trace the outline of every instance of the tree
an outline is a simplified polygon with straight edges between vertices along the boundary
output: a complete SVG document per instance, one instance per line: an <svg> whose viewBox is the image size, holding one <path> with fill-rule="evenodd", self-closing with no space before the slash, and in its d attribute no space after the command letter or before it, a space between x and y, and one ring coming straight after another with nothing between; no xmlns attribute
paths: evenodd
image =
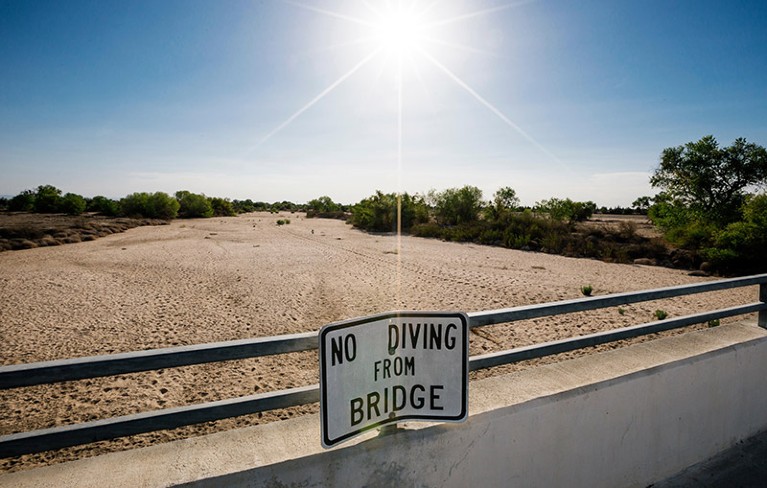
<svg viewBox="0 0 767 488"><path fill-rule="evenodd" d="M186 218L205 218L212 217L214 213L210 200L204 194L195 194L185 190L175 192L175 196L179 203L179 216Z"/></svg>
<svg viewBox="0 0 767 488"><path fill-rule="evenodd" d="M99 213L106 216L116 216L119 212L119 203L104 196L99 195L92 198L88 203L87 210Z"/></svg>
<svg viewBox="0 0 767 488"><path fill-rule="evenodd" d="M439 192L430 192L429 196L433 203L435 215L437 222L442 225L456 225L474 222L478 220L479 213L482 208L482 191L476 187L467 185L459 189L452 188Z"/></svg>
<svg viewBox="0 0 767 488"><path fill-rule="evenodd" d="M510 187L503 187L495 192L493 202L497 208L505 210L515 210L520 205L520 201L514 189Z"/></svg>
<svg viewBox="0 0 767 488"><path fill-rule="evenodd" d="M131 194L120 200L121 214L131 217L137 217L154 218L168 220L172 219L176 217L179 209L179 202L174 198L163 192L158 192L151 194L143 192Z"/></svg>
<svg viewBox="0 0 767 488"><path fill-rule="evenodd" d="M61 190L51 185L40 185L36 190L34 206L35 213L54 213L58 212L61 198Z"/></svg>
<svg viewBox="0 0 767 488"><path fill-rule="evenodd" d="M767 151L762 147L738 137L730 147L720 148L715 138L709 134L696 142L690 142L683 146L667 148L662 151L660 164L650 181L651 185L661 189L671 197L706 220L721 225L738 220L740 210L745 200L747 188L764 185L767 181Z"/></svg>
<svg viewBox="0 0 767 488"><path fill-rule="evenodd" d="M502 187L494 193L492 203L487 207L486 212L487 217L491 220L496 220L509 213L518 209L520 202L515 190L510 187Z"/></svg>
<svg viewBox="0 0 767 488"><path fill-rule="evenodd" d="M210 204L213 210L213 215L218 216L236 216L237 212L233 204L229 199L216 197L212 197L210 200Z"/></svg>
<svg viewBox="0 0 767 488"><path fill-rule="evenodd" d="M767 194L748 195L742 210L743 220L728 224L724 229L715 233L713 246L703 249L703 254L717 269L730 273L738 273L742 272L750 274L764 272L767 268L767 255L764 251L767 247Z"/></svg>
<svg viewBox="0 0 767 488"><path fill-rule="evenodd" d="M401 230L409 230L413 225L428 222L428 208L422 196L416 195L390 193L385 194L377 190L375 195L362 200L351 208L351 216L349 220L352 225L363 230L378 232L396 232L398 227L398 208L400 217Z"/></svg>
<svg viewBox="0 0 767 488"><path fill-rule="evenodd" d="M311 200L307 203L307 211L312 211L316 213L327 213L336 212L341 210L341 206L336 203L328 196L321 196L321 197Z"/></svg>
<svg viewBox="0 0 767 488"><path fill-rule="evenodd" d="M87 206L85 198L80 195L72 193L66 193L61 199L59 205L59 210L70 215L80 215L85 211Z"/></svg>
<svg viewBox="0 0 767 488"><path fill-rule="evenodd" d="M36 194L31 190L25 190L15 196L9 201L8 208L10 211L29 212L34 211Z"/></svg>
<svg viewBox="0 0 767 488"><path fill-rule="evenodd" d="M594 202L589 201L585 202L580 202L574 201L568 198L564 199L554 198L537 202L535 208L536 212L547 214L550 218L571 223L584 221L591 217L598 207Z"/></svg>

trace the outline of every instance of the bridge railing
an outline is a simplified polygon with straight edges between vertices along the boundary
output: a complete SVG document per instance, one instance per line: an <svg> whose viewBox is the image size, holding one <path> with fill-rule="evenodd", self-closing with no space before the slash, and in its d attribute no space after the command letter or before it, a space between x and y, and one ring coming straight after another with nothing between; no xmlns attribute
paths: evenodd
<svg viewBox="0 0 767 488"><path fill-rule="evenodd" d="M529 319L612 307L642 302L756 285L759 289L758 302L668 319L471 357L469 367L474 370L527 360L739 315L758 313L758 325L767 328L767 274L750 276L649 290L614 294L494 310L468 313L471 328ZM139 372L158 369L257 357L318 349L318 332L305 333L168 348L7 366L0 367L0 389L7 389ZM0 437L0 458L45 451L132 435L312 403L319 402L319 385L307 386L205 403L146 412L8 435Z"/></svg>

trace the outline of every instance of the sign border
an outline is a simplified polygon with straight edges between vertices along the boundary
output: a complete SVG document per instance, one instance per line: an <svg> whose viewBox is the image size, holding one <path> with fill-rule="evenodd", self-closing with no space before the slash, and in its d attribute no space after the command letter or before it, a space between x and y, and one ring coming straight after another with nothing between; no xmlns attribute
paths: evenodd
<svg viewBox="0 0 767 488"><path fill-rule="evenodd" d="M320 408L321 440L323 448L330 448L344 441L362 434L370 430L389 424L408 420L421 421L464 422L468 417L469 355L469 322L468 315L464 312L426 311L395 311L336 322L323 326L318 335L319 345L318 343L320 368ZM323 344L326 335L331 332L368 323L399 317L447 317L460 319L464 339L461 344L462 352L462 362L461 387L463 399L461 412L457 415L446 416L432 415L407 415L384 419L333 439L328 438L328 418L326 408L327 402L326 373L325 360L326 350Z"/></svg>

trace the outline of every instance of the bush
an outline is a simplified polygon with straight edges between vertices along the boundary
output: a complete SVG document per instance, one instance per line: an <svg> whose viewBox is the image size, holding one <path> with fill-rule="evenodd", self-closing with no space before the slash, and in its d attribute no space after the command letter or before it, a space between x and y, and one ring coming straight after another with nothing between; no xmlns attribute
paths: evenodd
<svg viewBox="0 0 767 488"><path fill-rule="evenodd" d="M8 204L8 208L10 211L27 212L33 211L35 207L35 200L36 196L34 192L30 190L24 190L19 194L10 199Z"/></svg>
<svg viewBox="0 0 767 488"><path fill-rule="evenodd" d="M442 225L454 225L465 224L477 221L483 206L482 201L482 192L479 188L467 185L459 189L452 188L439 192L430 192L429 197L434 207L434 214L438 223Z"/></svg>
<svg viewBox="0 0 767 488"><path fill-rule="evenodd" d="M120 212L120 207L119 202L100 195L94 197L88 202L87 209L89 211L96 212L106 216L117 216Z"/></svg>
<svg viewBox="0 0 767 488"><path fill-rule="evenodd" d="M715 234L713 245L702 250L703 256L710 261L717 271L725 273L757 273L767 270L767 256L765 252L767 248L767 193L749 198L742 210L744 220L730 224Z"/></svg>
<svg viewBox="0 0 767 488"><path fill-rule="evenodd" d="M590 201L586 202L576 202L568 198L564 199L553 198L537 202L535 207L535 211L540 213L547 214L550 218L571 223L584 221L589 219L593 214L597 207L595 203Z"/></svg>
<svg viewBox="0 0 767 488"><path fill-rule="evenodd" d="M34 211L38 213L56 213L60 211L59 207L61 199L61 190L51 185L42 185L37 188L34 203Z"/></svg>
<svg viewBox="0 0 767 488"><path fill-rule="evenodd" d="M237 213L232 202L224 198L220 198L214 197L210 199L210 204L212 208L214 216L236 216Z"/></svg>
<svg viewBox="0 0 767 488"><path fill-rule="evenodd" d="M183 190L181 191L177 191L175 195L179 204L178 215L183 218L208 218L213 216L214 212L209 199L204 194L196 194Z"/></svg>
<svg viewBox="0 0 767 488"><path fill-rule="evenodd" d="M371 232L396 232L398 221L398 209L400 209L401 227L403 231L411 230L416 225L428 222L428 209L423 198L418 195L412 196L406 193L400 195L393 193L385 194L378 190L376 194L361 201L352 207L349 222L355 227Z"/></svg>
<svg viewBox="0 0 767 488"><path fill-rule="evenodd" d="M312 200L310 200L306 205L307 218L312 218L323 215L332 214L337 214L338 212L342 212L342 207L327 196L322 196Z"/></svg>
<svg viewBox="0 0 767 488"><path fill-rule="evenodd" d="M67 193L61 198L59 205L59 210L64 213L71 215L80 215L85 211L87 206L86 201L81 195L71 193Z"/></svg>
<svg viewBox="0 0 767 488"><path fill-rule="evenodd" d="M130 217L135 217L154 218L168 220L176 218L180 205L176 199L163 192L158 192L150 194L145 192L134 193L123 198L120 202L121 214Z"/></svg>

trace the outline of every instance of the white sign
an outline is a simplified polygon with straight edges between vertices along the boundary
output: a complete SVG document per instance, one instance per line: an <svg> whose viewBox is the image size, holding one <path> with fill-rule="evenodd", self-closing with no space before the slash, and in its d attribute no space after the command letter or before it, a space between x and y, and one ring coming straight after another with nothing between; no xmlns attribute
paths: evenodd
<svg viewBox="0 0 767 488"><path fill-rule="evenodd" d="M322 328L319 335L320 373L320 397L322 445L327 448L370 429L398 421L412 420L462 422L468 417L468 316L463 313L431 312L395 312L330 324Z"/></svg>

